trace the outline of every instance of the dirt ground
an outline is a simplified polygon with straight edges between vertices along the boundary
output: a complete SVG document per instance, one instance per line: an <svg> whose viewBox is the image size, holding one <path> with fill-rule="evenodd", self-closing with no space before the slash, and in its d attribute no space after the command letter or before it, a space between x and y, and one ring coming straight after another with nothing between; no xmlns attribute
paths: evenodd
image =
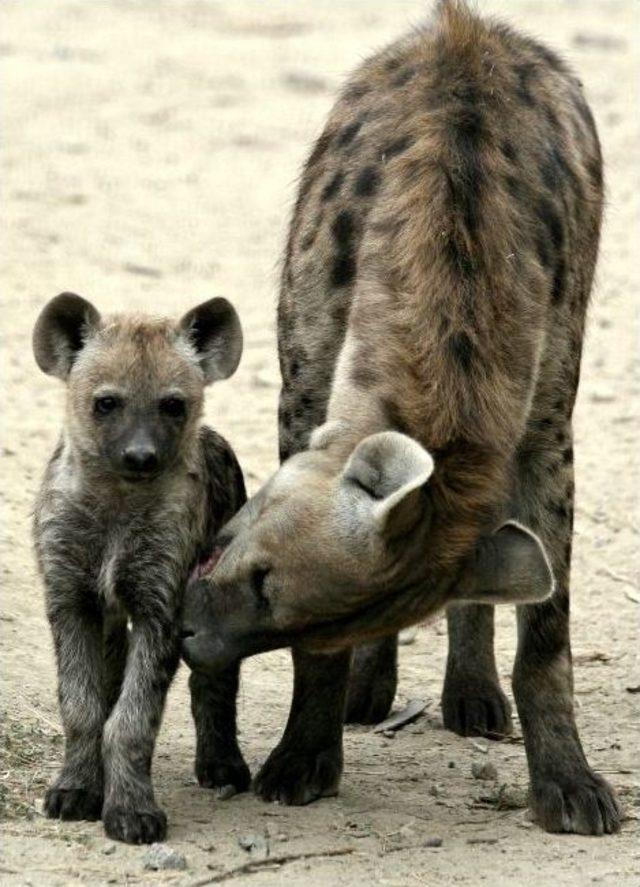
<svg viewBox="0 0 640 887"><path fill-rule="evenodd" d="M439 700L446 644L443 622L419 630L414 643L401 649L401 679L396 708L417 697L427 701L426 715L391 738L361 727L346 730L346 765L340 797L297 809L264 804L249 794L218 802L192 779L194 740L183 668L172 690L156 754L155 786L170 819L169 844L187 857L188 870L153 873L142 868L145 849L113 844L104 837L101 824L48 822L40 813L45 787L57 770L62 752L52 651L30 545L30 513L38 479L58 433L62 409L61 387L37 372L30 350L30 331L39 308L56 292L72 288L105 309L137 307L176 315L211 295L224 294L238 305L245 328L246 350L238 375L209 394L207 419L233 442L252 491L275 469L277 376L274 321L278 261L298 170L346 72L368 53L422 18L425 0L179 2L175 0L75 2L5 0L0 9L2 108L2 197L3 477L0 492L3 515L1 611L3 727L0 802L3 813L0 882L7 885L248 883L262 885L559 884L640 885L639 797L633 784L638 755L637 690L640 676L634 657L640 602L638 590L638 329L634 301L638 286L638 4L630 0L480 1L563 51L580 72L600 127L608 172L608 210L577 411L577 515L573 623L578 719L589 761L618 788L628 815L620 835L599 839L545 834L507 799L527 783L523 743L472 742L442 731ZM285 721L292 679L285 651L253 659L244 666L240 703L241 742L253 771L276 743ZM504 609L497 620L500 670L507 686L514 646L514 613ZM473 779L471 765L490 760L498 770L495 781ZM236 867L264 859L266 843L273 864L242 873ZM238 843L249 834L264 846L249 853Z"/></svg>

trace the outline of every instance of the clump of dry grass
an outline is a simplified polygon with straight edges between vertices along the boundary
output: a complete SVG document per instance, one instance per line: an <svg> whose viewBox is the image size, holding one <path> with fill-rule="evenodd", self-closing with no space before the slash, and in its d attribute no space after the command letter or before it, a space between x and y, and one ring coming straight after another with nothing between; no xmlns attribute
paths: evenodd
<svg viewBox="0 0 640 887"><path fill-rule="evenodd" d="M35 802L42 797L50 780L51 766L55 758L59 757L62 740L61 734L53 728L39 722L18 717L5 710L0 713L0 819L32 818L36 813Z"/></svg>

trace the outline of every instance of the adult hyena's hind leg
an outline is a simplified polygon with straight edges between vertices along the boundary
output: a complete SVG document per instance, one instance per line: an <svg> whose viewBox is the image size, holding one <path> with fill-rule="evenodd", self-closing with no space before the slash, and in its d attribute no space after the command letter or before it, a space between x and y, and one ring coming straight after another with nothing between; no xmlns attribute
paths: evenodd
<svg viewBox="0 0 640 887"><path fill-rule="evenodd" d="M468 605L448 608L447 615L449 646L445 679L442 696L443 723L446 728L462 736L479 735L496 738L509 734L512 729L510 704L500 686L495 660L494 647L494 610L492 606Z"/></svg>
<svg viewBox="0 0 640 887"><path fill-rule="evenodd" d="M518 516L541 537L553 568L556 586L553 596L543 604L523 606L518 612L518 648L513 678L513 688L523 731L531 781L531 804L538 821L547 831L598 834L615 832L619 828L621 811L610 785L589 767L581 745L574 717L572 669L569 629L569 588L573 511L573 455L570 424L543 419L543 425L532 431L519 450Z"/></svg>

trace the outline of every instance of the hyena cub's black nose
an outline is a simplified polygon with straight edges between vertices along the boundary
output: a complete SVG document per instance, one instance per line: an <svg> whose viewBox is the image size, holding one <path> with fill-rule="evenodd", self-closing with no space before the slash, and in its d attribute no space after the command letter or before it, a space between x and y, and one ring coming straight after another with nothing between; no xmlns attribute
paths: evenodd
<svg viewBox="0 0 640 887"><path fill-rule="evenodd" d="M122 459L124 468L129 472L141 474L147 474L152 473L158 468L158 457L155 449L148 446L134 446L126 448L123 452Z"/></svg>

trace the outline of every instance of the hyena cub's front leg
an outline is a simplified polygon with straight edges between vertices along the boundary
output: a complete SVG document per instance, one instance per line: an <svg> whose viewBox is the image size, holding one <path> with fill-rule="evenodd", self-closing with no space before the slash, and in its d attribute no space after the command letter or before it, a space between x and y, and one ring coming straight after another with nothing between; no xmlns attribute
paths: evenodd
<svg viewBox="0 0 640 887"><path fill-rule="evenodd" d="M103 818L106 833L113 838L136 844L162 840L166 833L167 820L165 813L156 805L151 779L152 756L168 690L179 661L179 636L176 625L176 595L170 594L163 600L161 594L156 594L153 601L133 617L128 658L121 693L105 725L103 740L105 791Z"/></svg>
<svg viewBox="0 0 640 887"><path fill-rule="evenodd" d="M102 638L102 618L99 611L86 603L87 593L61 593L57 601L49 591L48 614L53 636L58 669L59 699L65 737L65 755L62 770L45 797L45 811L48 817L69 820L96 820L100 818L103 800L103 774L101 752L102 731L106 714Z"/></svg>

